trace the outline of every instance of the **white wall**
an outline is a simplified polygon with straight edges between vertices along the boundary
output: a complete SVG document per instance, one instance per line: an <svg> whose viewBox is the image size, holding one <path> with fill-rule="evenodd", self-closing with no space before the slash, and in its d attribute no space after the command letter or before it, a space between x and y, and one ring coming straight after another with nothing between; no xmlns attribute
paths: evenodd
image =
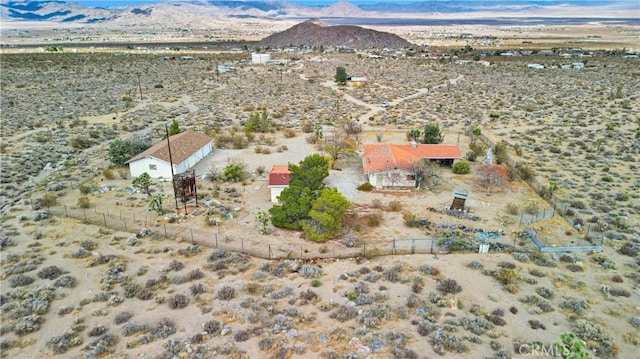
<svg viewBox="0 0 640 359"><path fill-rule="evenodd" d="M129 163L129 167L131 176L133 178L138 176L145 172L148 173L151 178L164 178L171 179L171 168L168 162L163 161L153 157L145 157ZM156 170L149 169L151 164L156 166ZM176 170L176 165L174 165L174 170Z"/></svg>
<svg viewBox="0 0 640 359"><path fill-rule="evenodd" d="M171 179L171 168L169 163L153 157L146 157L129 163L130 173L132 177L136 177L145 172L149 174L151 178L164 178ZM212 151L211 143L208 143L185 160L178 164L174 164L174 174L182 173L185 172L191 168ZM149 169L151 164L156 166L156 170Z"/></svg>
<svg viewBox="0 0 640 359"><path fill-rule="evenodd" d="M285 188L289 187L287 186L269 186L271 194L271 202L274 203L279 203L278 198L278 197L282 192Z"/></svg>
<svg viewBox="0 0 640 359"><path fill-rule="evenodd" d="M252 53L252 64L266 64L269 60L270 62L270 54L264 54L256 53Z"/></svg>
<svg viewBox="0 0 640 359"><path fill-rule="evenodd" d="M407 175L411 175L411 172L404 170L392 170L390 171L378 172L369 174L368 179L369 183L376 188L401 187L415 187L415 182L411 179L407 179ZM392 182L390 174L393 173L398 173L397 180Z"/></svg>

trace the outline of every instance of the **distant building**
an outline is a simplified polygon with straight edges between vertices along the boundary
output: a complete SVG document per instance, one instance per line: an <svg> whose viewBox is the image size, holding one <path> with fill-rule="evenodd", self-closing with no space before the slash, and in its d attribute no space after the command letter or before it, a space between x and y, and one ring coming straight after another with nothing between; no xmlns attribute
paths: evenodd
<svg viewBox="0 0 640 359"><path fill-rule="evenodd" d="M367 80L367 78L365 77L348 77L347 80L347 85L356 87L359 86L366 84Z"/></svg>
<svg viewBox="0 0 640 359"><path fill-rule="evenodd" d="M252 64L267 64L271 59L271 55L269 54L256 53L252 53Z"/></svg>
<svg viewBox="0 0 640 359"><path fill-rule="evenodd" d="M289 182L290 171L288 169L288 165L274 165L269 175L268 186L270 190L271 200L272 203L277 203L279 196L285 188L288 188Z"/></svg>
<svg viewBox="0 0 640 359"><path fill-rule="evenodd" d="M544 69L544 66L540 64L534 63L529 63L531 64L527 64L527 68L532 69Z"/></svg>
<svg viewBox="0 0 640 359"><path fill-rule="evenodd" d="M583 69L584 67L584 63L578 62L574 63L572 63L572 67L575 69Z"/></svg>
<svg viewBox="0 0 640 359"><path fill-rule="evenodd" d="M149 174L151 178L171 178L172 173L170 163L173 162L173 173L176 174L185 172L195 165L212 151L211 138L205 135L189 130L173 136L169 138L171 154L171 162L169 154L169 146L166 139L159 142L150 148L135 156L128 161L131 176L136 177L145 172Z"/></svg>

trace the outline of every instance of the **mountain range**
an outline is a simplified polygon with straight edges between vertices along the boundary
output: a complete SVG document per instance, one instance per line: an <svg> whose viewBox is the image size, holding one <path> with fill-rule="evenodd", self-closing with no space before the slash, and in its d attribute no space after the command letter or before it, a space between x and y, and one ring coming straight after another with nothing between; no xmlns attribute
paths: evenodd
<svg viewBox="0 0 640 359"><path fill-rule="evenodd" d="M266 0L241 1L237 0L149 0L150 5L142 5L143 0L132 1L133 5L125 5L127 1L103 0L82 2L96 6L87 6L80 3L58 0L29 1L21 0L11 0L0 4L0 15L2 22L21 21L45 21L67 23L123 23L131 21L137 25L158 24L178 18L187 23L200 17L233 17L279 19L319 18L387 17L394 14L419 16L423 14L447 14L489 12L496 13L500 16L509 16L515 13L530 12L538 14L545 11L552 17L559 10L565 10L561 14L572 14L567 8L593 9L592 14L597 17L607 17L601 9L614 9L633 18L640 17L640 6L636 0L620 0L616 1L596 0L462 0L398 1L380 0L380 2L371 1L337 2L330 4L326 2L302 1L291 0L291 2Z"/></svg>

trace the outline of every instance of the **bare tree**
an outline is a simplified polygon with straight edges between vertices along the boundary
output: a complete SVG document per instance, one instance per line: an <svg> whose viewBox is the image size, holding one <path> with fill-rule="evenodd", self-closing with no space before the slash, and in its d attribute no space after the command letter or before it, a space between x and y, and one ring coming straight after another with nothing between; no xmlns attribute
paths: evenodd
<svg viewBox="0 0 640 359"><path fill-rule="evenodd" d="M493 188L504 188L509 184L508 176L505 169L501 165L493 164L482 164L477 170L477 180L478 184L485 188L489 194Z"/></svg>
<svg viewBox="0 0 640 359"><path fill-rule="evenodd" d="M415 188L419 188L422 182L428 178L437 177L437 169L435 164L427 160L419 160L414 162L411 167L411 171L413 176Z"/></svg>
<svg viewBox="0 0 640 359"><path fill-rule="evenodd" d="M399 172L396 171L386 172L385 176L391 183L392 188L394 185L395 187L395 183L399 182L402 178L402 174Z"/></svg>

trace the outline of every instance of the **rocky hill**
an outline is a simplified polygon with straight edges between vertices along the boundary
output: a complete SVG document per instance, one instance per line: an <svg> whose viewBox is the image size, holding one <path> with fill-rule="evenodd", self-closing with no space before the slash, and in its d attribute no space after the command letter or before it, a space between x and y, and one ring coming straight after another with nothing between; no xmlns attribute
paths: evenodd
<svg viewBox="0 0 640 359"><path fill-rule="evenodd" d="M397 35L385 32L364 28L358 26L344 25L330 26L317 19L312 19L296 25L284 31L270 35L259 42L260 46L280 47L295 46L314 46L335 47L342 46L354 48L401 48L414 46L413 44Z"/></svg>

